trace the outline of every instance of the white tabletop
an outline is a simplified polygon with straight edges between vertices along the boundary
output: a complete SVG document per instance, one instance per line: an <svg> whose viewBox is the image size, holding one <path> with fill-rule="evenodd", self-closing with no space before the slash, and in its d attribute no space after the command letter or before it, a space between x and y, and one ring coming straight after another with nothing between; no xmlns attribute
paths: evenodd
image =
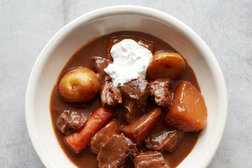
<svg viewBox="0 0 252 168"><path fill-rule="evenodd" d="M252 0L246 0L156 0L130 0L126 1L110 0L47 0L0 0L0 89L0 129L0 167L24 167L28 168L43 167L30 142L25 123L25 114L24 109L26 84L33 65L39 53L48 40L63 26L79 16L89 11L102 7L121 4L131 4L147 6L169 13L185 23L195 30L205 41L210 47L214 53L218 61L225 76L228 90L229 104L228 117L225 132L221 144L215 157L209 167L212 168L245 168L252 167L252 60Z"/></svg>

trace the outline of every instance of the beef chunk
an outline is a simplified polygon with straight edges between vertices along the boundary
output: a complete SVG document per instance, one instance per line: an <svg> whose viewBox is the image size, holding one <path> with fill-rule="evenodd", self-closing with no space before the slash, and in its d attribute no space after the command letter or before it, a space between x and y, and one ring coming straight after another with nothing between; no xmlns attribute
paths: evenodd
<svg viewBox="0 0 252 168"><path fill-rule="evenodd" d="M172 130L174 131L163 131L159 133L154 135L146 140L145 139L146 148L153 150L161 150L168 151L170 152L174 150L176 146L182 138L183 134L183 133L176 130Z"/></svg>
<svg viewBox="0 0 252 168"><path fill-rule="evenodd" d="M169 164L168 163L160 152L148 151L146 152L142 152L137 154L137 156L135 156L134 160L133 160L135 168L170 168Z"/></svg>
<svg viewBox="0 0 252 168"><path fill-rule="evenodd" d="M99 162L99 168L116 168L123 164L126 158L130 155L136 152L136 144L135 144L129 139L124 136L124 134L116 134L112 136L107 143L101 150L98 154L97 159Z"/></svg>
<svg viewBox="0 0 252 168"><path fill-rule="evenodd" d="M104 70L108 65L110 62L108 59L100 57L93 57L94 62L94 66L100 80L102 84L101 95L101 102L103 106L111 107L115 107L117 104L121 104L122 103L122 99L120 91L117 87L115 87L111 81L109 75L108 77L106 73Z"/></svg>
<svg viewBox="0 0 252 168"><path fill-rule="evenodd" d="M92 58L94 62L94 66L95 70L96 71L101 82L102 84L104 80L106 75L107 75L105 71L103 70L109 65L110 61L108 59L100 57L94 56L96 57L92 57Z"/></svg>
<svg viewBox="0 0 252 168"><path fill-rule="evenodd" d="M154 96L155 103L159 106L160 106L166 111L168 111L170 107L172 100L172 94L171 90L169 90L171 86L171 80L167 78L160 78L150 83L150 93L153 98Z"/></svg>
<svg viewBox="0 0 252 168"><path fill-rule="evenodd" d="M124 100L123 105L128 111L126 114L126 120L131 123L132 122L141 117L146 110L147 103L148 97L149 92L148 83L146 80L141 77L138 78L127 83L123 86L121 88L121 92Z"/></svg>
<svg viewBox="0 0 252 168"><path fill-rule="evenodd" d="M148 90L148 82L144 79L141 77L138 78L127 83L123 86L121 87L121 91L124 96L128 99L132 99L136 101L140 104L142 105L146 105L147 104Z"/></svg>
<svg viewBox="0 0 252 168"><path fill-rule="evenodd" d="M120 90L116 87L113 85L112 81L111 81L106 77L103 85L101 91L101 102L103 106L111 107L115 107L117 104L121 104L122 103L122 99Z"/></svg>
<svg viewBox="0 0 252 168"><path fill-rule="evenodd" d="M134 165L132 161L132 157L127 157L125 161L118 167L121 168L134 168Z"/></svg>
<svg viewBox="0 0 252 168"><path fill-rule="evenodd" d="M65 134L66 134L73 131L79 130L85 124L87 120L87 116L83 115L85 114L80 114L76 112L68 110L65 110L59 117L57 121L57 126L60 131Z"/></svg>
<svg viewBox="0 0 252 168"><path fill-rule="evenodd" d="M105 144L109 141L110 137L114 135L115 134L119 133L119 125L117 121L115 120L113 120L104 127L97 133L96 134L91 140L90 145L91 150L95 153L98 153Z"/></svg>

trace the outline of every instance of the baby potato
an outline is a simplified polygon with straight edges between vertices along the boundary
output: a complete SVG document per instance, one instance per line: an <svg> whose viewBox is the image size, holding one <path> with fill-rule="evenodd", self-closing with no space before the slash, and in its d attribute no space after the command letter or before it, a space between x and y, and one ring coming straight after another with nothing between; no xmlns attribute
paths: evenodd
<svg viewBox="0 0 252 168"><path fill-rule="evenodd" d="M185 67L185 62L181 55L177 53L173 53L165 51L159 51L155 53L152 60L147 68L147 72L146 72L148 80L154 80L160 78L167 78L174 79L180 76L180 74L184 71Z"/></svg>
<svg viewBox="0 0 252 168"><path fill-rule="evenodd" d="M100 82L98 77L95 72L87 68L82 67L78 67L80 68L73 69L67 72L62 78L59 84L59 91L61 96L66 102L77 103L85 103L91 100L96 96L99 91L100 87Z"/></svg>

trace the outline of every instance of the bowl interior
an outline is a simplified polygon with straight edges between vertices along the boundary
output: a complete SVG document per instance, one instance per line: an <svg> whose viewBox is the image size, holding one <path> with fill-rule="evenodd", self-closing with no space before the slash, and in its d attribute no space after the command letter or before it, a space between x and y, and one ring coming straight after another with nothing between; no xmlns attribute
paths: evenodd
<svg viewBox="0 0 252 168"><path fill-rule="evenodd" d="M200 38L184 25L175 19L167 15L153 11L149 12L138 10L137 11L131 10L108 10L111 12L105 11L98 11L95 13L90 13L77 19L65 27L52 38L41 53L33 69L27 89L26 106L26 117L28 130L33 144L38 154L46 167L75 167L65 155L58 142L54 133L49 110L50 95L59 74L61 70L70 57L81 47L89 41L100 36L117 31L141 31L156 36L169 44L184 56L195 72L197 78L207 105L208 111L207 126L200 135L198 142L192 151L178 167L205 167L209 162L217 147L221 137L225 122L225 88L224 81L217 63L208 47L200 40Z"/></svg>

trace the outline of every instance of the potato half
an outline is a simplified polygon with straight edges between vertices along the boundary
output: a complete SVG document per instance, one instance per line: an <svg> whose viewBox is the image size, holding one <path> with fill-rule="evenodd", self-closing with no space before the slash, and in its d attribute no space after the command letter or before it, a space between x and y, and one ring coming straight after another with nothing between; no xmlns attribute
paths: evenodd
<svg viewBox="0 0 252 168"><path fill-rule="evenodd" d="M183 58L180 54L176 53L169 52L165 51L160 51L155 53L152 60L147 68L147 72L146 72L148 80L154 80L160 78L167 78L174 79L180 76L183 71L184 71L185 67L185 62Z"/></svg>
<svg viewBox="0 0 252 168"><path fill-rule="evenodd" d="M98 77L95 72L87 68L80 67L80 68L73 69L67 72L62 78L59 85L59 91L61 96L65 101L73 103L85 103L91 100L96 96L99 91L100 87L100 82Z"/></svg>

